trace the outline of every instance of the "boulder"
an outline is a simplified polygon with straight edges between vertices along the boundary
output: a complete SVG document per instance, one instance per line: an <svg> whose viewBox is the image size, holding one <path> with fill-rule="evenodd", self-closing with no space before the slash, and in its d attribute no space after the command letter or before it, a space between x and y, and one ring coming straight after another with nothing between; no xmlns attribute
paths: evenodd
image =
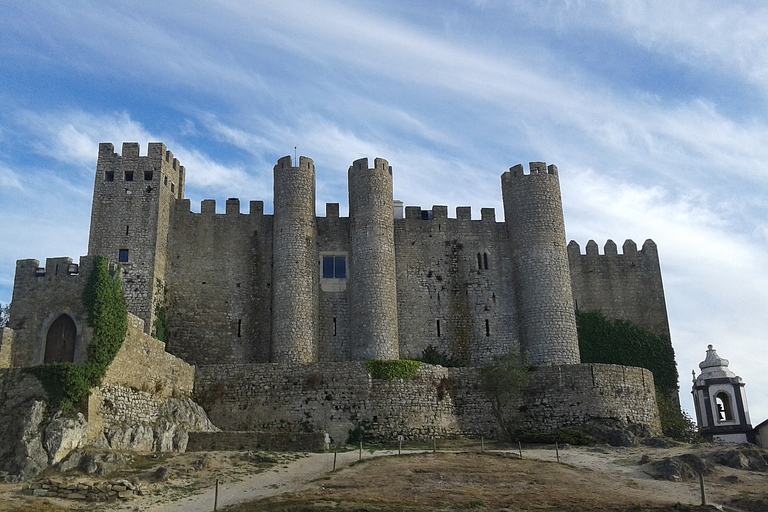
<svg viewBox="0 0 768 512"><path fill-rule="evenodd" d="M44 430L44 447L48 455L48 464L53 465L57 463L67 456L70 452L84 446L87 441L88 424L83 415L79 413L73 418L62 415L61 412L57 412L53 417Z"/></svg>
<svg viewBox="0 0 768 512"><path fill-rule="evenodd" d="M683 455L672 457L667 457L652 464L656 477L674 481L686 481L698 478L698 474L708 475L712 474L713 468L711 464L695 454L683 454Z"/></svg>
<svg viewBox="0 0 768 512"><path fill-rule="evenodd" d="M42 437L42 425L45 416L46 404L43 400L33 399L24 401L16 400L6 400L0 408L0 472L4 473L4 479L10 481L24 481L33 477L48 466L48 455L43 446Z"/></svg>

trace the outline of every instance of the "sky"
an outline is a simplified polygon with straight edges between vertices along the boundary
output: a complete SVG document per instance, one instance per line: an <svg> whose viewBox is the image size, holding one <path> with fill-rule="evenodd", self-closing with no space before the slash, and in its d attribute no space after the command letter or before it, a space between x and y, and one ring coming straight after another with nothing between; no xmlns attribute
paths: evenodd
<svg viewBox="0 0 768 512"><path fill-rule="evenodd" d="M296 153L312 158L316 165L318 215L324 215L326 202L338 202L347 213L347 168L358 157L385 157L393 167L395 199L423 207L471 205L476 219L482 207L495 207L499 221L503 216L499 175L515 164L541 160L558 165L568 240L596 243L653 240L658 244L673 343L681 379L681 404L692 414L691 375L711 343L745 382L753 426L768 418L768 75L768 6L760 2L679 1L673 2L609 1L311 1L119 2L73 0L65 3L29 0L0 3L0 302L10 302L16 259L86 255L98 142L139 142L145 155L148 142L163 141L187 169L186 195L197 212L201 199L215 198L221 212L227 197L265 201L265 212L272 213L272 168L280 157Z"/></svg>

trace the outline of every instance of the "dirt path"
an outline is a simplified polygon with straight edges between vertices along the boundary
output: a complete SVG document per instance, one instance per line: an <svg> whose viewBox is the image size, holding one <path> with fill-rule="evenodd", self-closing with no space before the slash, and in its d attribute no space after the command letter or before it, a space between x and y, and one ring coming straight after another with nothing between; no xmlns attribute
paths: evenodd
<svg viewBox="0 0 768 512"><path fill-rule="evenodd" d="M699 484L655 480L636 465L641 455L628 450L624 452L611 450L607 452L578 448L560 450L560 462L566 464L595 471L615 477L613 481L616 488L625 493L628 485L634 488L629 492L636 495L638 500L651 498L661 502L691 504L700 504ZM317 480L328 475L333 466L333 453L311 454L263 473L247 476L241 481L219 485L218 508L257 499L319 487ZM215 489L211 487L199 494L171 503L157 503L144 509L155 512L187 511L192 512L207 512L213 509ZM524 450L522 457L547 462L556 462L555 449L537 448ZM337 471L350 466L360 456L356 450L337 454ZM363 459L385 456L396 455L398 451L384 450L371 452L363 450ZM406 450L402 453L423 453L424 450ZM513 449L496 452L518 454ZM633 480L632 484L628 484L627 478Z"/></svg>
<svg viewBox="0 0 768 512"><path fill-rule="evenodd" d="M218 508L256 499L305 490L317 485L312 482L325 476L333 469L333 453L311 453L306 456L262 473L248 476L237 482L219 485ZM210 512L213 508L216 487L211 487L204 492L173 503L158 503L143 509L152 512L171 512L175 511L194 512ZM347 467L360 458L357 451L337 453L336 470ZM363 459L397 454L397 451L386 450L371 452L363 450Z"/></svg>

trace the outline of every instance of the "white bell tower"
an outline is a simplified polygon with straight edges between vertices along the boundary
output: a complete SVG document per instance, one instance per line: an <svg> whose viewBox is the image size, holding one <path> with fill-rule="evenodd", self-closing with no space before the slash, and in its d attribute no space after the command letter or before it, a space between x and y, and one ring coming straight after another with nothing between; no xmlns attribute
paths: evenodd
<svg viewBox="0 0 768 512"><path fill-rule="evenodd" d="M693 373L693 387L692 391L699 430L705 438L736 443L748 442L755 443L755 437L750 420L743 380L728 368L729 360L719 357L712 345L708 345L705 360L699 364L701 371L698 377Z"/></svg>

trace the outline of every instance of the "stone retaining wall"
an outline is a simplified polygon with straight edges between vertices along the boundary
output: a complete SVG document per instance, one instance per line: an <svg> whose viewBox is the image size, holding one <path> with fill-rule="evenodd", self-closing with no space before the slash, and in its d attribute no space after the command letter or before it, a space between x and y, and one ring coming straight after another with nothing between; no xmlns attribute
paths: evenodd
<svg viewBox="0 0 768 512"><path fill-rule="evenodd" d="M425 439L433 435L498 438L501 433L491 411L490 403L481 388L478 370L474 368L447 368L424 364L413 379L388 381L370 378L363 363L321 363L303 366L272 364L228 365L209 365L197 367L195 387L196 397L216 426L228 431L255 430L270 432L329 432L334 443L344 443L352 430L362 428L369 440L391 440L402 434L406 439ZM534 373L524 401L524 426L542 431L578 426L592 422L603 422L622 427L638 425L651 434L661 434L652 376L648 370L614 365L586 364L540 367Z"/></svg>
<svg viewBox="0 0 768 512"><path fill-rule="evenodd" d="M186 451L241 451L245 450L254 451L308 451L313 452L322 451L324 447L324 437L322 432L309 433L293 432L255 432L251 431L235 432L225 432L190 432Z"/></svg>

